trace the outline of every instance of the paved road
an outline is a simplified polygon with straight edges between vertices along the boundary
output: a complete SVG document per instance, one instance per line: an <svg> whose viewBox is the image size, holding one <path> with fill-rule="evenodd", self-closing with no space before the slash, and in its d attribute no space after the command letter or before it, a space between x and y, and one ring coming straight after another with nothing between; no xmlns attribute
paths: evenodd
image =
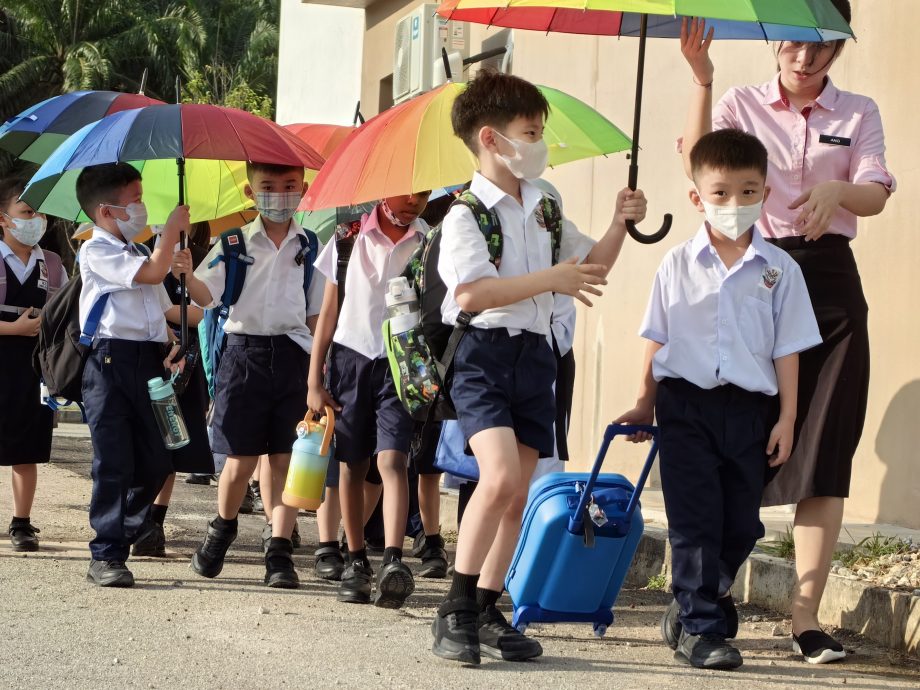
<svg viewBox="0 0 920 690"><path fill-rule="evenodd" d="M168 520L169 558L132 561L138 584L133 590L101 590L83 582L88 559L85 543L90 536L85 509L89 494L89 440L63 430L56 440L55 463L42 469L35 521L42 529L43 551L27 556L12 553L6 540L0 546L1 618L4 630L0 651L0 688L264 688L337 687L488 688L576 687L750 689L847 687L867 690L920 687L920 666L851 637L845 641L854 654L836 666L810 667L789 652L789 638L772 632L788 631L788 620L745 607L739 645L745 655L745 666L736 673L702 672L677 664L658 638L657 619L668 598L663 592L624 590L616 609L617 620L603 640L594 639L588 626L544 626L532 629L544 646L545 656L533 663L515 664L485 660L481 668L465 668L435 659L430 653L429 623L447 583L422 581L408 608L397 612L335 603L333 586L312 577L307 550L295 556L304 586L293 592L272 591L261 585L262 565L258 547L259 517L243 516L243 530L223 574L216 580L199 579L188 567L188 558L215 504L216 488L179 485ZM0 516L9 512L8 473L0 474ZM315 525L311 517L301 517L301 529L308 543L315 543Z"/></svg>

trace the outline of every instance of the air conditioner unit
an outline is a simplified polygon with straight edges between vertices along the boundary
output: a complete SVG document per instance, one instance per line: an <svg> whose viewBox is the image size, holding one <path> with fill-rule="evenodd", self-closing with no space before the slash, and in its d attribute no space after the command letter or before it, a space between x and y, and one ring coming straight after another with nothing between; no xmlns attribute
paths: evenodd
<svg viewBox="0 0 920 690"><path fill-rule="evenodd" d="M393 71L393 99L396 104L430 90L436 85L436 66L442 59L442 48L455 58L451 62L455 65L456 53L462 58L469 56L469 27L467 23L445 20L436 14L438 3L424 3L398 21L396 28ZM453 81L463 81L463 70L452 75Z"/></svg>

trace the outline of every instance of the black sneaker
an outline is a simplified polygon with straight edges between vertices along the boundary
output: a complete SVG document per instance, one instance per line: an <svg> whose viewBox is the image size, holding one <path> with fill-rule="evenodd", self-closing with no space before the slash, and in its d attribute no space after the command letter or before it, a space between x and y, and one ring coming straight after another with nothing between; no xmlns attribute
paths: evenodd
<svg viewBox="0 0 920 690"><path fill-rule="evenodd" d="M478 607L475 601L468 598L442 602L432 623L432 634L434 638L431 651L439 657L468 664L479 664L481 660L479 637L479 618Z"/></svg>
<svg viewBox="0 0 920 690"><path fill-rule="evenodd" d="M135 582L133 575L126 565L124 561L103 561L91 560L89 568L85 579L101 587L113 587L122 588L133 587Z"/></svg>
<svg viewBox="0 0 920 690"><path fill-rule="evenodd" d="M525 636L509 624L504 616L496 606L491 605L479 614L478 620L479 624L478 634L481 653L494 659L512 661L523 661L542 655L542 647L537 640Z"/></svg>
<svg viewBox="0 0 920 690"><path fill-rule="evenodd" d="M298 549L302 547L302 542L297 523L295 519L291 540L293 545L293 548Z"/></svg>
<svg viewBox="0 0 920 690"><path fill-rule="evenodd" d="M368 562L354 561L347 566L343 572L337 598L339 602L365 604L370 603L371 597L371 582L373 578L373 571Z"/></svg>
<svg viewBox="0 0 920 690"><path fill-rule="evenodd" d="M415 590L414 580L410 569L399 560L393 560L381 566L377 579L374 605L382 608L399 609L405 601Z"/></svg>
<svg viewBox="0 0 920 690"><path fill-rule="evenodd" d="M211 481L216 478L214 475L206 474L193 474L188 475L185 480L185 483L196 485L210 485Z"/></svg>
<svg viewBox="0 0 920 690"><path fill-rule="evenodd" d="M264 504L261 496L260 485L257 481L250 484L253 494L253 507L255 512L264 512Z"/></svg>
<svg viewBox="0 0 920 690"><path fill-rule="evenodd" d="M315 564L314 568L317 576L322 579L332 581L340 581L345 567L345 561L338 547L333 546L319 547L315 552Z"/></svg>
<svg viewBox="0 0 920 690"><path fill-rule="evenodd" d="M674 598L663 615L661 621L661 634L663 639L672 650L676 651L682 630L682 625L679 618L680 613L678 604ZM718 603L725 617L727 631L726 639L733 639L737 637L739 621L737 611L731 594L727 596L718 598Z"/></svg>
<svg viewBox="0 0 920 690"><path fill-rule="evenodd" d="M223 528L216 526L216 520L212 520L208 525L207 535L204 541L192 556L191 567L195 572L204 577L213 578L220 574L223 567L226 554L230 546L237 537L237 527Z"/></svg>
<svg viewBox="0 0 920 690"><path fill-rule="evenodd" d="M739 650L728 644L723 636L714 634L690 635L684 630L681 634L677 649L675 653L675 659L688 663L696 668L724 670L736 669L742 665L743 661Z"/></svg>
<svg viewBox="0 0 920 690"><path fill-rule="evenodd" d="M267 553L270 541L272 537L272 527L271 523L266 523L263 528L261 535L262 546L263 554Z"/></svg>
<svg viewBox="0 0 920 690"><path fill-rule="evenodd" d="M433 578L442 579L446 577L448 568L447 554L444 545L443 539L440 534L429 537L424 540L424 547L419 556L422 562L422 566L419 572L419 576L425 578Z"/></svg>
<svg viewBox="0 0 920 690"><path fill-rule="evenodd" d="M255 496L251 485L247 485L246 493L242 501L239 511L240 514L252 514L254 511L254 506Z"/></svg>
<svg viewBox="0 0 920 690"><path fill-rule="evenodd" d="M823 664L846 658L846 652L841 644L832 637L820 630L808 630L797 636L793 633L793 651L803 655L804 660L811 664Z"/></svg>
<svg viewBox="0 0 920 690"><path fill-rule="evenodd" d="M41 531L29 522L11 522L8 531L13 550L17 552L33 552L39 550L39 540L36 535Z"/></svg>
<svg viewBox="0 0 920 690"><path fill-rule="evenodd" d="M144 532L142 532L133 545L131 555L137 557L157 557L161 558L166 556L164 527L156 522L150 522Z"/></svg>
<svg viewBox="0 0 920 690"><path fill-rule="evenodd" d="M295 589L299 587L299 579L294 568L293 555L293 547L290 540L272 537L265 556L266 573L264 578L265 584L272 588L289 589Z"/></svg>
<svg viewBox="0 0 920 690"><path fill-rule="evenodd" d="M376 554L383 553L385 549L385 537L372 537L365 539L365 546L368 552Z"/></svg>
<svg viewBox="0 0 920 690"><path fill-rule="evenodd" d="M413 545L410 554L412 557L419 558L421 554L425 549L426 545L426 536L424 530L423 530L416 534L413 540Z"/></svg>

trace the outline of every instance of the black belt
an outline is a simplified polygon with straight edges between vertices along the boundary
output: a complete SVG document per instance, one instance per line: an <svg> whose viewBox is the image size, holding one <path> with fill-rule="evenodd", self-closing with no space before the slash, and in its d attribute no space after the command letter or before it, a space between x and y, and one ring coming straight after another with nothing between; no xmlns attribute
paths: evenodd
<svg viewBox="0 0 920 690"><path fill-rule="evenodd" d="M227 334L227 345L231 346L262 348L268 348L273 349L279 346L286 346L297 345L286 335L277 335L273 336L259 335L233 334Z"/></svg>
<svg viewBox="0 0 920 690"><path fill-rule="evenodd" d="M777 238L764 238L770 243L786 251L806 249L822 249L841 248L849 245L850 238L839 234L826 234L815 240L807 242L805 236L793 236Z"/></svg>

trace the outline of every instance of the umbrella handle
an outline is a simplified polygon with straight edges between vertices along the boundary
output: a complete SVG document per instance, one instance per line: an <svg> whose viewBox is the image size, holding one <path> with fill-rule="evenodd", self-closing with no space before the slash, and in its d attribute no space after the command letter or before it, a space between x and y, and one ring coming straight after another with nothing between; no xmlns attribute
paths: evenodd
<svg viewBox="0 0 920 690"><path fill-rule="evenodd" d="M179 276L180 288L180 347L178 352L173 361L181 360L187 354L189 337L188 332L188 304L186 288L186 276L184 272ZM179 181L179 189L178 200L180 206L185 203L184 185L185 181L185 162L184 158L176 158ZM186 234L183 230L180 234L180 249L185 249L187 245ZM177 79L177 91L178 89L178 77Z"/></svg>
<svg viewBox="0 0 920 690"><path fill-rule="evenodd" d="M634 240L642 244L653 244L662 240L669 232L672 224L673 218L671 213L664 214L662 225L659 230L652 234L646 235L639 231L637 225L634 221L630 220L625 221L627 232ZM637 189L638 169L635 155L632 155L629 173L628 188L634 191Z"/></svg>

